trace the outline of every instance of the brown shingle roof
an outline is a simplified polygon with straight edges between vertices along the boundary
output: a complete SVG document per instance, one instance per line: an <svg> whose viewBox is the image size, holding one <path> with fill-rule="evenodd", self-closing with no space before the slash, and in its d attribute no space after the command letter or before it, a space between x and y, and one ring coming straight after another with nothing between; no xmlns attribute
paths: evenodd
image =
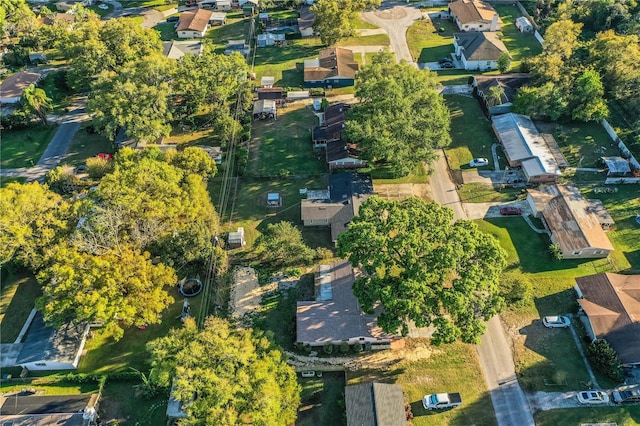
<svg viewBox="0 0 640 426"><path fill-rule="evenodd" d="M474 78L477 84L478 90L483 93L486 98L489 95L491 87L498 86L502 88L504 92L502 99L502 103L511 102L514 100L516 92L519 89L530 82L533 78L528 74L508 74L504 75L495 75L491 76L487 75L475 75Z"/></svg>
<svg viewBox="0 0 640 426"><path fill-rule="evenodd" d="M304 76L304 81L320 81L325 79L334 77L355 78L359 65L353 58L353 52L347 49L334 47L320 51L318 61L305 61Z"/></svg>
<svg viewBox="0 0 640 426"><path fill-rule="evenodd" d="M578 301L588 317L597 338L604 338L616 351L622 363L635 363L640 362L640 275L627 275L608 273L602 273L584 277L576 278L576 284L583 296Z"/></svg>
<svg viewBox="0 0 640 426"><path fill-rule="evenodd" d="M25 88L32 84L37 83L42 75L37 73L27 72L20 72L7 77L0 85L0 97L5 98L9 98L20 97Z"/></svg>
<svg viewBox="0 0 640 426"><path fill-rule="evenodd" d="M492 21L494 15L497 15L496 10L489 4L482 1L472 0L459 0L449 4L449 8L451 12L458 20L462 24L469 24L477 22L486 22L488 23Z"/></svg>
<svg viewBox="0 0 640 426"><path fill-rule="evenodd" d="M206 30L208 24L212 14L212 11L203 9L199 9L195 12L191 11L183 12L179 18L179 24L175 31L193 31L202 32Z"/></svg>

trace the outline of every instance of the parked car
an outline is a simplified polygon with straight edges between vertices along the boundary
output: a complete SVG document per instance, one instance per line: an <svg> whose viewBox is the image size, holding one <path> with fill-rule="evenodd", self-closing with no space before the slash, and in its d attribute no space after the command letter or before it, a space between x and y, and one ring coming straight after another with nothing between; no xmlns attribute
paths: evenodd
<svg viewBox="0 0 640 426"><path fill-rule="evenodd" d="M612 398L615 403L636 403L640 402L640 387L636 388L632 388L621 390L617 390L612 392Z"/></svg>
<svg viewBox="0 0 640 426"><path fill-rule="evenodd" d="M599 391L589 390L591 391L583 391L578 393L577 396L578 401L583 404L591 404L595 405L600 404L609 404L609 397L605 392Z"/></svg>
<svg viewBox="0 0 640 426"><path fill-rule="evenodd" d="M179 17L177 16L171 16L166 19L166 22L170 23L173 22L177 22L179 21Z"/></svg>
<svg viewBox="0 0 640 426"><path fill-rule="evenodd" d="M100 9L104 10L108 10L109 9L108 5L104 4L99 4L97 7Z"/></svg>
<svg viewBox="0 0 640 426"><path fill-rule="evenodd" d="M469 164L470 167L476 167L487 166L489 163L487 158L476 158L472 160L471 160Z"/></svg>
<svg viewBox="0 0 640 426"><path fill-rule="evenodd" d="M547 316L543 318L543 325L548 328L566 328L570 326L570 319L565 316Z"/></svg>
<svg viewBox="0 0 640 426"><path fill-rule="evenodd" d="M450 63L454 62L451 60L453 59L447 58L440 58L438 61L439 64Z"/></svg>
<svg viewBox="0 0 640 426"><path fill-rule="evenodd" d="M521 215L522 213L522 209L514 207L504 207L500 209L500 214L503 215L507 216L512 215Z"/></svg>
<svg viewBox="0 0 640 426"><path fill-rule="evenodd" d="M422 402L425 409L429 410L451 408L459 406L463 403L459 393L441 393L437 394L425 395Z"/></svg>
<svg viewBox="0 0 640 426"><path fill-rule="evenodd" d="M455 66L452 62L446 62L442 64L439 66L442 68L448 69L452 69L456 67Z"/></svg>

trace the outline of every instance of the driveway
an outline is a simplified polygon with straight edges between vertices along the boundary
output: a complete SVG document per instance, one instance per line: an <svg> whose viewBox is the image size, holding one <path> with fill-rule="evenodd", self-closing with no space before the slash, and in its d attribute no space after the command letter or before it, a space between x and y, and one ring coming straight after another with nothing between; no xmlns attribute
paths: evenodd
<svg viewBox="0 0 640 426"><path fill-rule="evenodd" d="M404 60L410 63L415 63L415 59L412 57L406 41L406 31L415 21L422 18L422 13L418 5L408 5L404 3L389 2L382 4L377 10L364 12L360 15L364 20L385 30L390 39L390 49L395 52L397 61Z"/></svg>

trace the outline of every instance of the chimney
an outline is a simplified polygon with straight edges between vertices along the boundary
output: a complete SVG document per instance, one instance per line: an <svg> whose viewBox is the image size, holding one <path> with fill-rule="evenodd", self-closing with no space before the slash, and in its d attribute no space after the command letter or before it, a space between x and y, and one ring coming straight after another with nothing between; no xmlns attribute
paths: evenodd
<svg viewBox="0 0 640 426"><path fill-rule="evenodd" d="M490 31L499 31L498 26L498 21L499 17L497 13L493 15L492 21L490 27Z"/></svg>

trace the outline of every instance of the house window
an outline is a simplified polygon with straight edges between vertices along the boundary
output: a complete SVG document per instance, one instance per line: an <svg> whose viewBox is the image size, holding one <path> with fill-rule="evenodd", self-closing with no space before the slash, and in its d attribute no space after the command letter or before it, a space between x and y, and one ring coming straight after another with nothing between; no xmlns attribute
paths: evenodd
<svg viewBox="0 0 640 426"><path fill-rule="evenodd" d="M605 252L602 250L598 250L594 251L594 254L602 254Z"/></svg>
<svg viewBox="0 0 640 426"><path fill-rule="evenodd" d="M35 363L35 366L46 366L46 363L41 362L39 363Z"/></svg>
<svg viewBox="0 0 640 426"><path fill-rule="evenodd" d="M479 25L479 28L482 28L483 26L484 25Z"/></svg>
<svg viewBox="0 0 640 426"><path fill-rule="evenodd" d="M581 251L576 251L572 252L572 255L580 255L581 253Z"/></svg>

